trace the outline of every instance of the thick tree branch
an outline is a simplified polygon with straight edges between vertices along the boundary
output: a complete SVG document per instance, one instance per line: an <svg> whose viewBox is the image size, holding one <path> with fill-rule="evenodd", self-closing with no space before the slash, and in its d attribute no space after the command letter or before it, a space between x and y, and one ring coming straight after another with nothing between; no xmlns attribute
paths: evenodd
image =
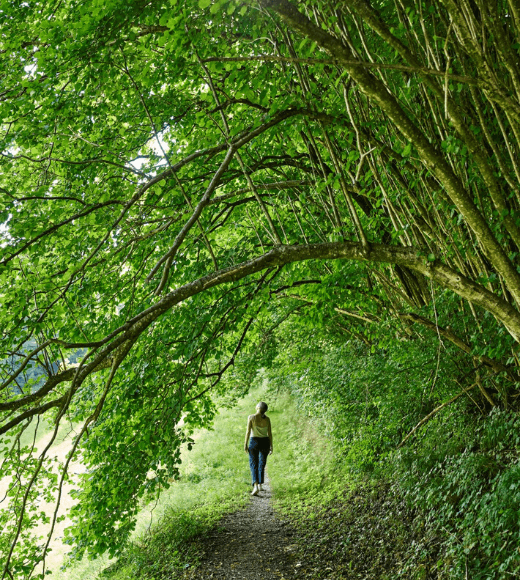
<svg viewBox="0 0 520 580"><path fill-rule="evenodd" d="M398 313L401 319L417 323L422 325L450 341L456 346L467 354L471 354L472 348L459 337L450 329L439 326L427 319L414 313ZM471 355L487 366L491 368L497 373L505 373L509 380L516 382L520 382L520 377L509 368L498 361L490 358L484 355Z"/></svg>
<svg viewBox="0 0 520 580"><path fill-rule="evenodd" d="M409 66L397 64L362 61L358 59L348 62L352 65L361 65L365 67L380 70L395 70L404 72L436 76L445 79L447 75L450 80L474 86L481 86L479 79L461 75L450 74L446 75L446 72L419 66ZM334 59L305 58L268 55L258 55L260 56L228 57L211 57L201 60L205 63L212 62L246 62L250 61L269 62L281 62L320 65L333 65L344 64L339 61Z"/></svg>
<svg viewBox="0 0 520 580"><path fill-rule="evenodd" d="M481 213L448 162L418 127L412 121L382 81L373 76L364 66L351 64L353 60L351 51L336 38L312 22L292 4L286 0L257 0L260 5L274 11L288 26L314 41L324 50L338 61L369 99L375 103L407 140L413 143L427 169L438 179L445 189L447 193L476 235L487 257L504 279L517 304L520 304L520 276L492 232L486 219Z"/></svg>

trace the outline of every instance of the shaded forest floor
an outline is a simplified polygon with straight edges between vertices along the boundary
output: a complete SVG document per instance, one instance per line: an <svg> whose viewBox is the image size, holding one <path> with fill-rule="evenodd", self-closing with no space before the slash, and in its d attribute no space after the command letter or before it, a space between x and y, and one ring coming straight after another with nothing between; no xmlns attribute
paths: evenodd
<svg viewBox="0 0 520 580"><path fill-rule="evenodd" d="M318 508L311 497L307 506L304 500L292 514L284 509L284 515L273 509L270 489L251 499L247 507L227 515L212 529L201 537L194 538L192 546L199 555L199 564L183 574L185 580L285 580L293 579L310 580L388 580L396 578L437 578L434 553L431 545L436 539L425 537L425 531L412 511L395 497L388 486L380 485L376 487L357 487L356 491L335 499ZM411 552L424 548L429 544L429 558L410 569L405 565Z"/></svg>
<svg viewBox="0 0 520 580"><path fill-rule="evenodd" d="M299 546L295 543L296 532L287 520L282 519L273 509L271 501L271 488L267 485L257 496L253 496L246 508L227 515L215 527L202 537L195 540L199 547L201 558L199 566L185 573L185 578L205 580L209 579L220 580L275 580L297 578L303 566L302 561L298 558Z"/></svg>

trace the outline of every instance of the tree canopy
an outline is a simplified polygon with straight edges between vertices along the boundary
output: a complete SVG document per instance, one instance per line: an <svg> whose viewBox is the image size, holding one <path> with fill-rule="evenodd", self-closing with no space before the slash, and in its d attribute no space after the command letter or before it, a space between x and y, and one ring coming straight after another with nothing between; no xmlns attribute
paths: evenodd
<svg viewBox="0 0 520 580"><path fill-rule="evenodd" d="M78 454L89 469L79 486L68 538L78 553L116 552L130 534L139 498L175 476L180 448L193 426L207 425L216 411L210 393L220 390L222 377L242 360L244 372L237 391L247 388L247 369L263 366L285 347L275 332L297 316L311 334L315 328L376 349L398 341L420 341L428 332L455 348L473 373L485 405L512 405L518 377L520 330L520 9L515 0L368 0L298 2L286 0L152 0L4 1L0 4L0 140L0 279L2 476L11 477L8 508L0 512L2 578L30 575L49 549L30 532L38 518L38 495L44 487L58 501L71 459ZM79 425L70 457L56 476L46 452L64 421ZM54 423L54 436L42 455L18 444L23 431L43 417Z"/></svg>

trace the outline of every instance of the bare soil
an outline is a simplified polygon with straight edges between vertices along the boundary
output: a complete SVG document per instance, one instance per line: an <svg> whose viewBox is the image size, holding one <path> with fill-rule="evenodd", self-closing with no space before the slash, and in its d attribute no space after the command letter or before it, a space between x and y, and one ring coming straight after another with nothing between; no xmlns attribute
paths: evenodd
<svg viewBox="0 0 520 580"><path fill-rule="evenodd" d="M186 578L201 580L286 580L304 577L306 564L298 558L298 546L295 539L295 532L288 522L281 519L273 510L271 504L271 491L268 482L257 496L252 496L246 509L240 510L225 516L218 526L202 539L203 556L199 567L186 574Z"/></svg>

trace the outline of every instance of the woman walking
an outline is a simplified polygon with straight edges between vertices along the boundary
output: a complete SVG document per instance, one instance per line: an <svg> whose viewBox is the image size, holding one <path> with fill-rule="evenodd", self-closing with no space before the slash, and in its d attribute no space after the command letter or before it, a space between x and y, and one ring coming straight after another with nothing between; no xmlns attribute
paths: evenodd
<svg viewBox="0 0 520 580"><path fill-rule="evenodd" d="M253 488L252 495L257 495L259 491L262 491L262 485L264 482L264 475L267 458L268 455L273 453L273 441L270 418L265 415L268 408L266 402L259 402L256 407L256 413L248 417L246 436L245 440L244 451L249 454L249 458Z"/></svg>

